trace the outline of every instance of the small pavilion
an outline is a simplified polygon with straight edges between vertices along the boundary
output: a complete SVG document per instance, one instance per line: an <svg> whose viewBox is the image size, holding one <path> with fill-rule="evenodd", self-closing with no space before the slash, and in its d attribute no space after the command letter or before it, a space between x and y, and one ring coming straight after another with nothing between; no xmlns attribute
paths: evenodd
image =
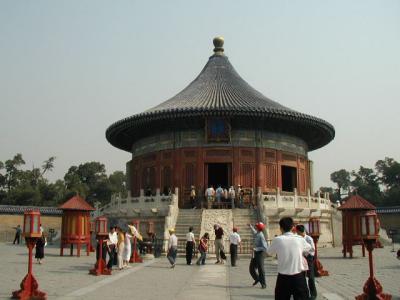
<svg viewBox="0 0 400 300"><path fill-rule="evenodd" d="M87 255L89 255L90 247L90 212L96 210L81 197L78 194L67 201L59 207L63 211L62 218L61 240L60 247L60 256L63 256L63 251L65 246L70 245L70 255L73 256L73 247L75 243L77 250L77 256L80 257L80 252L82 245L86 245L86 249Z"/></svg>
<svg viewBox="0 0 400 300"><path fill-rule="evenodd" d="M365 257L365 247L361 237L361 226L360 219L361 215L368 211L376 211L376 207L359 195L355 194L343 199L343 204L339 208L342 212L342 233L343 255L345 258L348 252L351 259L353 256L353 252L352 245L361 245L363 257Z"/></svg>

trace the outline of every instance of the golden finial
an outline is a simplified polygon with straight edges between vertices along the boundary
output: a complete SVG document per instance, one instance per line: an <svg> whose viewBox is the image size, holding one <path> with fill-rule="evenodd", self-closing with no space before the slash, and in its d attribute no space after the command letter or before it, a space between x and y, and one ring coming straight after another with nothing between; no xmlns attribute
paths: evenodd
<svg viewBox="0 0 400 300"><path fill-rule="evenodd" d="M214 48L215 46L214 50L215 54L223 54L224 50L223 46L224 44L224 38L220 36L219 37L215 37L213 40Z"/></svg>

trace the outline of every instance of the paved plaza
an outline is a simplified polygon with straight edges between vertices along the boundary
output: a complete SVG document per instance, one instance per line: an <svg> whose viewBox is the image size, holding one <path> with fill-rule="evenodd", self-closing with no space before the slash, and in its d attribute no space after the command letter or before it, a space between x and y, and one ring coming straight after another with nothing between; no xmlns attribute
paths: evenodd
<svg viewBox="0 0 400 300"><path fill-rule="evenodd" d="M214 265L215 259L210 258L206 266L186 266L184 257L179 257L176 269L170 269L167 260L163 257L140 264L132 264L131 268L120 271L114 271L111 276L97 276L88 275L88 270L93 267L94 255L77 258L68 256L60 257L58 248L50 246L45 249L46 255L44 264L40 265L34 263L33 270L39 282L40 289L48 293L49 299L134 299L208 299L274 299L273 293L276 277L276 260L267 257L265 264L267 275L267 289L263 290L259 287L251 287L252 281L248 271L249 258L241 256L237 267L232 268L228 265ZM329 248L320 250L321 261L325 269L330 272L330 276L316 279L320 299L354 299L354 296L361 293L362 287L368 276L368 258L361 257L360 247L355 247L355 259L342 259L340 248ZM12 291L19 288L19 284L27 271L27 248L23 246L17 246L1 243L0 248L0 255L5 263L0 274L0 299L9 299ZM382 249L375 249L374 254L377 271L376 276L383 286L385 292L393 294L393 299L400 299L400 264L389 246Z"/></svg>

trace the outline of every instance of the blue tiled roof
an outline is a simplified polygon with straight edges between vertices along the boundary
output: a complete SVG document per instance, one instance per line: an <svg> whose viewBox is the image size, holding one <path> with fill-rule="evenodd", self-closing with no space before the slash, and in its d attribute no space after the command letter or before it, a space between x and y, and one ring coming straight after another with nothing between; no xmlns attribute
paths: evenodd
<svg viewBox="0 0 400 300"><path fill-rule="evenodd" d="M379 207L375 210L377 210L377 213L383 214L400 213L400 206L394 206L390 207Z"/></svg>
<svg viewBox="0 0 400 300"><path fill-rule="evenodd" d="M106 132L106 138L114 146L127 151L131 150L132 143L144 136L151 134L157 129L168 128L177 128L187 126L198 126L204 118L217 116L226 117L232 120L255 120L257 125L270 130L292 134L301 137L308 145L310 151L321 147L330 142L334 137L335 131L332 125L322 119L298 112L282 105L268 98L249 85L236 71L227 58L222 52L216 52L209 60L201 72L186 88L170 99L142 113L118 121L110 126Z"/></svg>
<svg viewBox="0 0 400 300"><path fill-rule="evenodd" d="M61 210L56 207L49 207L29 206L22 206L4 205L0 205L0 214L23 214L27 210L39 210L42 215L62 215L62 210Z"/></svg>

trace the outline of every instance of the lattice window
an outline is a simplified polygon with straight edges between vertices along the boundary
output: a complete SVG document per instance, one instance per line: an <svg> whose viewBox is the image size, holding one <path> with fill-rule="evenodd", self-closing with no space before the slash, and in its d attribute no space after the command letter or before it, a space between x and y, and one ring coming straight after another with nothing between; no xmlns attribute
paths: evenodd
<svg viewBox="0 0 400 300"><path fill-rule="evenodd" d="M190 186L195 184L195 165L191 163L185 165L185 186L186 188L190 188Z"/></svg>
<svg viewBox="0 0 400 300"><path fill-rule="evenodd" d="M241 167L241 182L242 186L246 188L250 188L254 186L255 173L255 169L253 164L242 164Z"/></svg>
<svg viewBox="0 0 400 300"><path fill-rule="evenodd" d="M283 155L282 153L282 159L286 161L296 161L297 159L295 155L288 154L284 153Z"/></svg>
<svg viewBox="0 0 400 300"><path fill-rule="evenodd" d="M254 156L254 152L250 150L241 150L241 155L243 156L252 157Z"/></svg>
<svg viewBox="0 0 400 300"><path fill-rule="evenodd" d="M277 186L277 166L274 164L267 164L266 167L266 184L267 188L271 189L275 189Z"/></svg>
<svg viewBox="0 0 400 300"><path fill-rule="evenodd" d="M185 158L186 157L191 157L191 158L196 156L196 152L192 150L186 150L188 151L184 151Z"/></svg>
<svg viewBox="0 0 400 300"><path fill-rule="evenodd" d="M274 161L275 163L276 159L276 155L275 151L265 151L265 156L266 160L270 161Z"/></svg>
<svg viewBox="0 0 400 300"><path fill-rule="evenodd" d="M172 170L170 166L164 166L162 170L162 184L161 182L162 192L163 194L168 195L169 191L173 192L172 191Z"/></svg>
<svg viewBox="0 0 400 300"><path fill-rule="evenodd" d="M163 155L163 159L171 159L172 155L172 153L170 152L164 152Z"/></svg>
<svg viewBox="0 0 400 300"><path fill-rule="evenodd" d="M299 172L299 189L300 193L304 193L306 189L305 171L304 169L300 169Z"/></svg>
<svg viewBox="0 0 400 300"><path fill-rule="evenodd" d="M229 156L231 155L231 151L229 150L210 150L206 152L206 155L209 156L220 156L218 157L225 156Z"/></svg>

